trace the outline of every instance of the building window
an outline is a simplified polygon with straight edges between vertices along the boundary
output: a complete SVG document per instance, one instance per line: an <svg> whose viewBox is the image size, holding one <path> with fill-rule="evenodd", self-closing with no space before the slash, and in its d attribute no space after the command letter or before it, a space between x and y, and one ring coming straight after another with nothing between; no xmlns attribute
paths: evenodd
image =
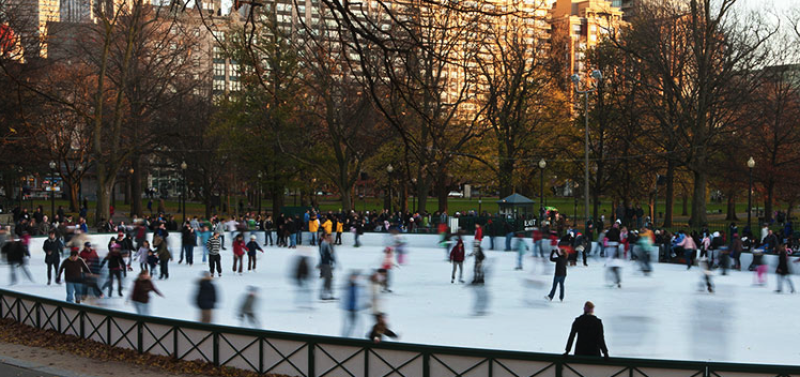
<svg viewBox="0 0 800 377"><path fill-rule="evenodd" d="M225 71L225 64L221 63L215 63L214 66L213 70L214 76L222 76L224 77L226 72Z"/></svg>

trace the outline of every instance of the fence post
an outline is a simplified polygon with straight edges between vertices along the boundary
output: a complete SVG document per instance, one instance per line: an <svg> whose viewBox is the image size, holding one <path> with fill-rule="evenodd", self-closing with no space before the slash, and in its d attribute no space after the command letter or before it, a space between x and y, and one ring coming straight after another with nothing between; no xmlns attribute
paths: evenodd
<svg viewBox="0 0 800 377"><path fill-rule="evenodd" d="M563 365L560 361L556 361L555 364L555 376L558 377L562 377L563 375Z"/></svg>
<svg viewBox="0 0 800 377"><path fill-rule="evenodd" d="M369 377L369 353L370 349L366 346L364 349L364 375L365 377Z"/></svg>
<svg viewBox="0 0 800 377"><path fill-rule="evenodd" d="M35 302L36 318L36 327L40 329L42 328L41 321L40 308L41 310L41 304L37 302L36 304Z"/></svg>
<svg viewBox="0 0 800 377"><path fill-rule="evenodd" d="M220 363L219 358L219 333L217 332L213 332L213 362L214 366L219 367Z"/></svg>
<svg viewBox="0 0 800 377"><path fill-rule="evenodd" d="M423 377L430 377L430 354L426 352L427 353L423 353Z"/></svg>
<svg viewBox="0 0 800 377"><path fill-rule="evenodd" d="M55 312L56 312L57 320L58 333L63 333L62 330L62 317L64 314L63 309L61 306L57 306Z"/></svg>
<svg viewBox="0 0 800 377"><path fill-rule="evenodd" d="M139 354L142 354L144 350L143 341L143 324L141 320L137 322L137 350Z"/></svg>
<svg viewBox="0 0 800 377"><path fill-rule="evenodd" d="M85 319L84 321L85 316L85 312L81 310L78 313L79 318L80 322L80 338L83 339L85 338Z"/></svg>
<svg viewBox="0 0 800 377"><path fill-rule="evenodd" d="M17 316L16 320L18 323L22 323L21 310L21 299L17 297L15 300L15 304L17 309Z"/></svg>
<svg viewBox="0 0 800 377"><path fill-rule="evenodd" d="M173 352L174 350L173 357L177 361L179 356L178 351L178 329L177 327L173 327Z"/></svg>
<svg viewBox="0 0 800 377"><path fill-rule="evenodd" d="M314 356L315 350L315 344L310 342L308 344L308 377L316 377L315 370L315 360Z"/></svg>
<svg viewBox="0 0 800 377"><path fill-rule="evenodd" d="M494 359L493 358L489 358L488 361L489 361L488 366L488 377L493 377L493 363Z"/></svg>
<svg viewBox="0 0 800 377"><path fill-rule="evenodd" d="M264 339L263 337L259 337L259 365L258 374L262 374L264 370L264 359L263 355L264 351Z"/></svg>
<svg viewBox="0 0 800 377"><path fill-rule="evenodd" d="M113 317L107 315L106 317L107 331L107 343L110 347L112 344L111 335L112 331L111 322L113 321Z"/></svg>

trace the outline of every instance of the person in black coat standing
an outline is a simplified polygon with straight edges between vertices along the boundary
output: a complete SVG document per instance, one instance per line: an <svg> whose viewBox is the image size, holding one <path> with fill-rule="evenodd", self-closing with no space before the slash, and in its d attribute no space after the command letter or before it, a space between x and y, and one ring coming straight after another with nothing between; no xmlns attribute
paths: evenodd
<svg viewBox="0 0 800 377"><path fill-rule="evenodd" d="M212 282L213 276L208 272L204 271L199 282L199 287L196 299L196 304L201 312L201 323L212 323L212 312L215 306L217 300L216 289Z"/></svg>
<svg viewBox="0 0 800 377"><path fill-rule="evenodd" d="M552 289L549 294L544 298L551 302L554 297L557 286L560 286L560 296L559 294L560 301L563 301L565 292L564 284L567 273L567 265L568 259L565 251L559 247L551 251L550 260L556 263L555 272Z"/></svg>
<svg viewBox="0 0 800 377"><path fill-rule="evenodd" d="M579 356L593 356L597 357L601 356L601 351L605 359L609 358L608 350L605 343L603 326L601 320L594 316L594 304L588 300L584 306L584 314L576 318L572 325L571 331L567 343L565 355L568 355L572 348L574 338L576 334L578 335L574 355Z"/></svg>
<svg viewBox="0 0 800 377"><path fill-rule="evenodd" d="M788 253L787 253L785 245L780 245L777 247L778 255L778 265L776 270L777 282L777 288L776 293L781 293L784 281L788 283L791 293L795 293L795 289L790 276L791 272L789 268Z"/></svg>
<svg viewBox="0 0 800 377"><path fill-rule="evenodd" d="M62 257L64 245L58 238L57 240L55 231L50 230L48 238L44 241L43 248L45 255L45 262L47 266L47 285L51 285L52 275L51 271L57 275L58 273L60 261ZM56 284L61 284L60 279L56 276Z"/></svg>

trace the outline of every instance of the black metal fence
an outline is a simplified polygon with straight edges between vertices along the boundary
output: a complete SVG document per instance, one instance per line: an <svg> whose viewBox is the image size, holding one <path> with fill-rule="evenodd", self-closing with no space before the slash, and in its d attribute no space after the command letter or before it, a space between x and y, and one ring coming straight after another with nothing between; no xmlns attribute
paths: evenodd
<svg viewBox="0 0 800 377"><path fill-rule="evenodd" d="M800 375L800 366L713 363L616 358L607 361L593 358L568 357L548 354L393 343L374 344L369 341L248 329L137 315L88 306L73 304L0 289L0 318L8 318L29 326L93 340L112 346L131 349L141 353L164 355L183 360L200 360L219 366L228 366L264 374L270 373L307 377L344 376L357 377L495 377L580 377L655 376L718 377L783 376Z"/></svg>

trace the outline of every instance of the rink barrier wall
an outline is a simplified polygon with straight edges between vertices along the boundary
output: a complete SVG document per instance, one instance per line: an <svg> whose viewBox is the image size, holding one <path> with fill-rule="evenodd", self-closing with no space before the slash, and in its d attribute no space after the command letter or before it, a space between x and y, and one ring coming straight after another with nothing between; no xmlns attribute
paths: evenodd
<svg viewBox="0 0 800 377"><path fill-rule="evenodd" d="M0 289L0 318L9 319L34 328L52 331L138 352L167 356L177 360L207 362L216 366L237 368L263 375L270 374L305 377L347 376L354 377L533 377L623 377L669 376L674 377L740 377L800 375L800 366L721 363L620 358L602 359L527 352L437 346L388 342L374 343L364 340L251 329L145 316L71 303Z"/></svg>

